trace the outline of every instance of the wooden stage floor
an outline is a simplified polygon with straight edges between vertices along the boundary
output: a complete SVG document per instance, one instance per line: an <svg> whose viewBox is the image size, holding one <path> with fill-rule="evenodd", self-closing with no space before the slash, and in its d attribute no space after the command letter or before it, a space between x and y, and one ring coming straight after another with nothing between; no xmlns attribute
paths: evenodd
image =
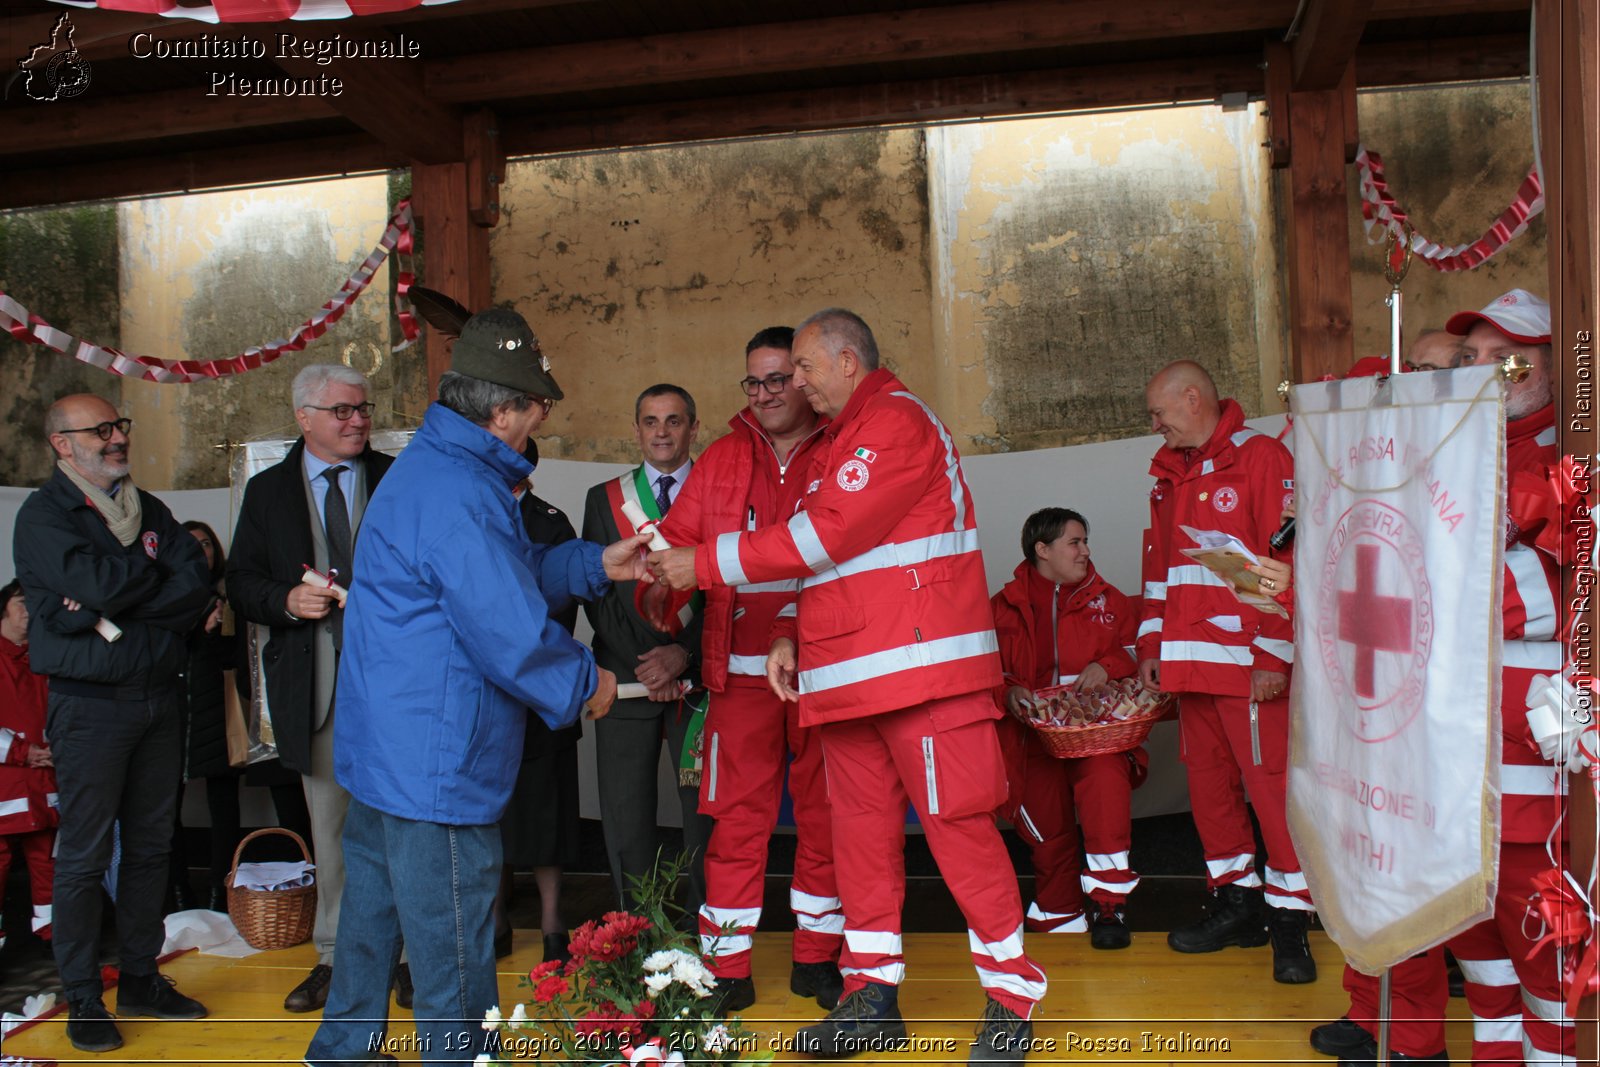
<svg viewBox="0 0 1600 1067"><path fill-rule="evenodd" d="M1049 972L1050 990L1036 1017L1030 1064L1071 1063L1336 1065L1306 1044L1310 1026L1338 1017L1346 1006L1338 949L1319 930L1310 936L1321 976L1313 985L1285 986L1271 981L1269 947L1186 957L1168 950L1163 933L1136 933L1129 950L1097 953L1084 935L1028 936L1028 948ZM118 1021L126 1044L113 1054L79 1054L64 1038L65 1013L8 1037L2 1052L39 1063L147 1064L298 1063L320 1015L294 1016L281 1011L282 998L315 962L310 944L235 960L187 953L163 966L183 991L207 1003L212 1017L195 1022ZM964 1064L982 1001L963 934L906 934L907 977L900 998L913 1045L903 1052L854 1057L853 1064ZM788 993L788 934L758 934L754 965L759 1000L743 1017L785 1064L816 1062L791 1050L794 1031L823 1014L812 1001ZM538 933L518 931L514 954L500 964L500 985L506 1008L528 994L518 978L539 961ZM1470 1052L1470 1027L1463 1000L1451 1001L1448 1045L1462 1058ZM389 1040L398 1041L411 1033L408 1013L396 1009ZM418 1058L397 1046L402 1062Z"/></svg>

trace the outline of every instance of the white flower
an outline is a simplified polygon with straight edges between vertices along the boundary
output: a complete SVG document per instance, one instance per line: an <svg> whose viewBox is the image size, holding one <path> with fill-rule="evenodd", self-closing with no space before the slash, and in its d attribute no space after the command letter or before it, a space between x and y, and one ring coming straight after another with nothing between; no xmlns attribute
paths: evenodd
<svg viewBox="0 0 1600 1067"><path fill-rule="evenodd" d="M681 950L675 949L657 950L646 958L643 964L643 969L647 972L660 972L677 969L684 961L698 962L694 956Z"/></svg>
<svg viewBox="0 0 1600 1067"><path fill-rule="evenodd" d="M722 1052L731 1046L731 1035L726 1026L722 1024L717 1024L707 1031L700 1042L705 1051L714 1055Z"/></svg>
<svg viewBox="0 0 1600 1067"><path fill-rule="evenodd" d="M673 977L700 997L708 995L716 980L699 959L686 953L680 953L680 958L673 964Z"/></svg>
<svg viewBox="0 0 1600 1067"><path fill-rule="evenodd" d="M651 997L655 997L672 984L674 979L670 973L656 973L646 975L643 980Z"/></svg>
<svg viewBox="0 0 1600 1067"><path fill-rule="evenodd" d="M498 1006L494 1006L487 1010L482 1024L482 1028L487 1031L494 1031L500 1027L502 1020L501 1012Z"/></svg>
<svg viewBox="0 0 1600 1067"><path fill-rule="evenodd" d="M508 1025L514 1030L520 1030L525 1028L528 1024L528 1018L525 1004L520 1002L515 1005L511 1015L507 1021Z"/></svg>

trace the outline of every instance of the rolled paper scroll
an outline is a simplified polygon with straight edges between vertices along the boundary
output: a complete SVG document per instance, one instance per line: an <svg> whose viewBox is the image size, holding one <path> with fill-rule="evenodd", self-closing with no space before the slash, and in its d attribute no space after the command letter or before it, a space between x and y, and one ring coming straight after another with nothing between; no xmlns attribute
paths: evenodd
<svg viewBox="0 0 1600 1067"><path fill-rule="evenodd" d="M340 607L344 608L348 592L346 588L334 581L332 577L317 570L309 565L303 565L304 569L301 581L305 584L318 588L325 588L333 591Z"/></svg>
<svg viewBox="0 0 1600 1067"><path fill-rule="evenodd" d="M617 687L617 699L643 699L649 696L649 688L643 684L636 682L629 683L619 683ZM687 693L691 687L687 679L680 679L675 683L681 694Z"/></svg>
<svg viewBox="0 0 1600 1067"><path fill-rule="evenodd" d="M123 631L107 617L101 616L95 623L94 629L103 639L109 643L117 642L123 635Z"/></svg>
<svg viewBox="0 0 1600 1067"><path fill-rule="evenodd" d="M624 500L621 506L622 513L634 526L637 533L648 533L652 536L649 544L652 551L663 551L673 546L657 531L655 520L651 520L636 501Z"/></svg>

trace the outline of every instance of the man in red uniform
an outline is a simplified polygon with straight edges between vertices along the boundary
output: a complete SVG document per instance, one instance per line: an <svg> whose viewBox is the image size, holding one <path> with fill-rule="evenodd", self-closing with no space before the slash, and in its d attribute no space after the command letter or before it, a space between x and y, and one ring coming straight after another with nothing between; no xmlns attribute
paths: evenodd
<svg viewBox="0 0 1600 1067"><path fill-rule="evenodd" d="M1527 698L1534 675L1559 673L1563 654L1557 632L1561 561L1558 531L1550 529L1555 508L1549 472L1558 461L1551 380L1550 317L1547 303L1524 290L1514 289L1477 312L1459 312L1446 323L1446 332L1459 346L1459 357L1435 365L1501 364L1512 353L1523 354L1532 366L1527 378L1507 385L1507 521L1502 610L1503 628L1500 857L1494 916L1447 942L1461 965L1474 1025L1474 1063L1572 1062L1576 1032L1562 1005L1560 961L1553 938L1541 942L1539 924L1528 912L1534 877L1564 862L1565 827L1551 840L1565 807L1566 776L1541 754L1528 729ZM1398 965L1391 974L1391 1043L1395 1060L1446 1060L1442 1019L1447 987L1441 949L1435 949ZM1345 984L1352 998L1348 1017L1313 1030L1313 1048L1339 1056L1342 1064L1374 1063L1379 980L1347 969Z"/></svg>
<svg viewBox="0 0 1600 1067"><path fill-rule="evenodd" d="M801 509L783 525L721 535L714 543L652 554L651 570L674 589L800 580L799 600L779 614L792 635L775 640L767 662L768 680L781 697L798 701L801 725L819 725L832 812L836 868L844 912L844 997L824 1021L798 1031L797 1046L813 1054L842 1056L904 1045L906 1032L896 999L904 971L900 924L904 893L903 816L907 802L915 807L944 878L968 922L971 954L989 999L969 1063L1021 1063L1032 1040L1029 1016L1047 988L1044 973L1023 951L1023 913L1017 886L992 816L1006 794L993 691L1001 679L972 501L951 434L926 405L879 364L877 346L866 323L849 311L829 308L808 318L796 331L793 355L797 384L818 411L832 418L808 473Z"/></svg>
<svg viewBox="0 0 1600 1067"><path fill-rule="evenodd" d="M1212 377L1196 363L1180 360L1157 372L1145 391L1153 430L1166 441L1152 461L1151 523L1144 548L1145 599L1137 647L1141 679L1147 688L1179 694L1183 749L1194 819L1203 847L1215 905L1201 922L1169 933L1168 943L1175 951L1195 953L1273 943L1273 978L1284 983L1308 983L1317 977L1306 934L1312 903L1286 824L1288 677L1293 656L1292 631L1287 619L1245 610L1221 579L1180 552L1194 544L1181 526L1229 534L1263 557L1293 494L1293 458L1277 440L1244 427L1244 413L1233 399L1220 400ZM1254 835L1244 799L1248 788L1267 849L1265 897L1255 863Z"/></svg>
<svg viewBox="0 0 1600 1067"><path fill-rule="evenodd" d="M1036 690L1060 684L1086 691L1134 675L1137 667L1125 648L1133 643L1138 614L1134 602L1099 575L1091 562L1087 521L1076 511L1052 506L1033 513L1024 523L1021 540L1024 557L1013 577L991 600L1005 680L1001 696L1013 716L1000 719L999 730L1008 770L1009 795L1001 812L1029 844L1035 871L1035 896L1025 920L1029 931L1090 932L1093 948L1118 950L1131 944L1123 906L1139 880L1129 865L1131 789L1145 774L1149 758L1143 749L1064 759L1053 757L1024 720ZM1083 899L1087 893L1093 909L1092 924L1085 921ZM1080 858L1078 822L1086 855Z"/></svg>
<svg viewBox="0 0 1600 1067"><path fill-rule="evenodd" d="M699 912L702 949L716 977L723 1011L741 1011L756 1001L751 969L752 936L760 919L769 838L778 818L787 755L793 755L787 773L797 832L790 902L796 925L792 945L791 990L832 1010L842 993L842 980L837 966L844 924L834 873L832 834L817 731L800 727L797 705L781 700L766 684L766 660L778 611L794 599L796 583L789 581L709 588L702 614L702 680L711 694L706 722L699 811L716 819L705 856L706 903ZM730 420L731 432L707 448L659 530L673 544L711 543L724 534L772 527L795 514L825 424L794 384L791 327L772 327L755 334L746 347L743 388L750 402ZM640 600L648 600L650 586L640 586Z"/></svg>
<svg viewBox="0 0 1600 1067"><path fill-rule="evenodd" d="M54 865L52 853L59 817L55 802L57 789L49 745L45 738L47 679L30 671L27 654L29 616L19 582L14 580L0 587L0 899L13 856L18 854L28 867L32 910L31 931L48 941L51 935ZM5 931L0 927L0 948L6 943Z"/></svg>

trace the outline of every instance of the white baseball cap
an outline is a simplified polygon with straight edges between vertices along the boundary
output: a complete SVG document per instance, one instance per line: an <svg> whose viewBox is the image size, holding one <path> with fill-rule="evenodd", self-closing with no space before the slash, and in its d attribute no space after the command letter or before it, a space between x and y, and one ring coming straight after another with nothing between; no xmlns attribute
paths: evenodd
<svg viewBox="0 0 1600 1067"><path fill-rule="evenodd" d="M1551 321L1549 304L1539 297L1519 288L1510 291L1497 298L1480 311L1464 311L1451 316L1444 327L1447 333L1464 337L1479 321L1489 322L1512 341L1530 344L1548 344L1551 340Z"/></svg>

